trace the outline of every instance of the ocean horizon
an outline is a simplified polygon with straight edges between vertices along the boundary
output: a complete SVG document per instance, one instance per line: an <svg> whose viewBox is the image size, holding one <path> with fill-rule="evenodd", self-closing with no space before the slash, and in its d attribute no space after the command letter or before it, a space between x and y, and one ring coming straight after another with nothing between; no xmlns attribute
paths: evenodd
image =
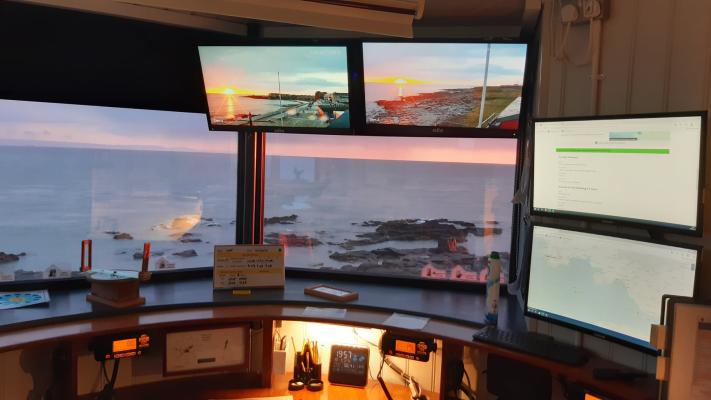
<svg viewBox="0 0 711 400"><path fill-rule="evenodd" d="M189 152L162 150L52 147L0 144L0 251L13 254L26 253L18 261L0 264L2 276L17 270L40 272L52 267L65 270L78 271L81 239L93 239L94 267L139 269L140 260L134 259L134 253L140 252L144 241L152 242L151 270L160 257L180 268L212 266L213 245L234 243L236 206L236 154ZM478 257L492 251L509 252L510 246L514 165L505 165L278 156L267 156L265 218L297 215L295 223L266 225L266 233L289 233L318 239L322 244L310 247L288 247L287 266L338 269L348 264L330 258L334 253L346 251L341 244L373 229L361 225L366 221L420 220L447 219L482 224L495 221L500 234L481 237L470 235L461 245ZM435 240L389 241L362 247L363 252L386 247L406 249L438 247ZM114 240L117 233L127 233L132 240Z"/></svg>

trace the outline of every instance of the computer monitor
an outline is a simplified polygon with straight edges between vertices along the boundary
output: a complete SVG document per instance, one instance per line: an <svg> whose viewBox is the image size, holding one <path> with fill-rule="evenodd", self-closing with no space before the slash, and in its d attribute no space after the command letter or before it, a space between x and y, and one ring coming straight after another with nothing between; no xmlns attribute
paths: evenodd
<svg viewBox="0 0 711 400"><path fill-rule="evenodd" d="M704 140L706 129L706 112L658 115L539 120L534 123L533 189L532 213L565 216L623 223L667 231L700 235L702 230L702 211Z"/></svg>
<svg viewBox="0 0 711 400"><path fill-rule="evenodd" d="M365 123L366 129L378 134L394 134L448 136L478 135L510 137L519 129L519 116L522 102L527 50L526 43L409 42L389 42L377 41L362 43Z"/></svg>
<svg viewBox="0 0 711 400"><path fill-rule="evenodd" d="M534 225L531 236L529 274L526 301L526 315L564 325L650 352L654 351L649 343L651 325L660 322L661 300L664 294L693 296L699 261L700 248L676 244L672 245L590 233L541 225Z"/></svg>
<svg viewBox="0 0 711 400"><path fill-rule="evenodd" d="M220 130L319 133L351 133L348 49L346 45L260 45L198 46L208 110L208 122L211 130Z"/></svg>

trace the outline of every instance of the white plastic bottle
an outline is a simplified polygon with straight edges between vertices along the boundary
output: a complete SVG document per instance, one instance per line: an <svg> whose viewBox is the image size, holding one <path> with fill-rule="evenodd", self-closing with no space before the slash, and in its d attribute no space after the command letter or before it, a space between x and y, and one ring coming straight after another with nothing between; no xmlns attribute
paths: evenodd
<svg viewBox="0 0 711 400"><path fill-rule="evenodd" d="M498 252L492 252L488 261L488 271L486 289L487 287L486 308L485 323L491 325L497 325L498 317L498 308L500 287L501 262Z"/></svg>

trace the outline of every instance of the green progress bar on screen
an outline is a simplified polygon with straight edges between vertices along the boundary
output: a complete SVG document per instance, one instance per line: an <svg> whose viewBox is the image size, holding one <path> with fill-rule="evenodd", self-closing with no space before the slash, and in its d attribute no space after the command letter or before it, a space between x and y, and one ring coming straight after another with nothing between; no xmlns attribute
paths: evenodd
<svg viewBox="0 0 711 400"><path fill-rule="evenodd" d="M655 149L625 148L556 148L556 152L563 153L617 153L640 154L669 154L671 149Z"/></svg>

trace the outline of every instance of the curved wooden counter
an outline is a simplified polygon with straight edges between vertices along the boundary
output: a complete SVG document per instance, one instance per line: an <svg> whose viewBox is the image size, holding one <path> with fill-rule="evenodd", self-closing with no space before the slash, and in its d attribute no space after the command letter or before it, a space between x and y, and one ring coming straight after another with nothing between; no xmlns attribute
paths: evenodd
<svg viewBox="0 0 711 400"><path fill-rule="evenodd" d="M484 344L472 342L472 334L483 325L485 297L482 291L460 292L431 289L396 287L374 283L336 282L299 278L288 278L285 290L254 290L250 296L235 296L229 291L213 291L210 278L150 284L141 287L141 293L146 299L146 304L129 310L115 310L93 306L85 300L86 288L51 293L52 300L49 306L0 311L0 351L72 341L124 331L147 331L166 330L182 326L199 327L203 325L227 325L233 322L263 320L292 320L321 322L395 330L383 323L394 312L429 317L429 322L418 334L440 339L451 348L472 347L480 351L497 354L550 370L553 375L571 382L576 382L625 399L656 399L656 383L652 378L633 383L600 381L593 378L593 368L620 366L596 357L583 367L574 367ZM359 300L347 303L339 303L304 295L303 288L323 283L359 292ZM500 329L525 330L525 323L523 315L514 297L502 296L500 307ZM341 308L346 310L344 318L304 316L306 307L327 308Z"/></svg>

